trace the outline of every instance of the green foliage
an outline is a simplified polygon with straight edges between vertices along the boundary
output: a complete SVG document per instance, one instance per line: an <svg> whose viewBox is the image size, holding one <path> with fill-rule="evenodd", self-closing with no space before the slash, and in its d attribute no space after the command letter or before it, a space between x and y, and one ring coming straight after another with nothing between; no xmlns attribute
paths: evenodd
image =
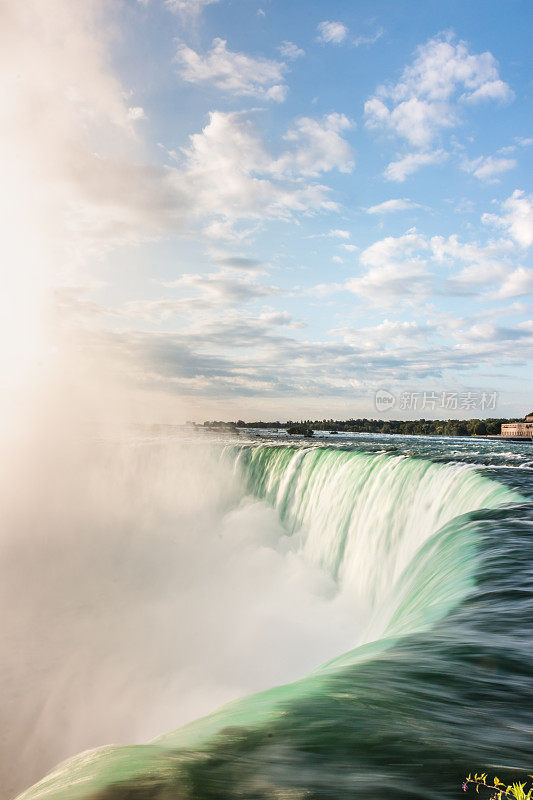
<svg viewBox="0 0 533 800"><path fill-rule="evenodd" d="M476 792L479 794L480 789L485 789L491 792L490 796L490 800L504 800L504 798L511 798L514 800L533 800L533 786L528 788L525 782L516 781L508 785L495 776L492 782L488 778L486 773L479 774L475 773L473 777L470 773L462 785L464 792L468 791L469 787L475 787Z"/></svg>
<svg viewBox="0 0 533 800"><path fill-rule="evenodd" d="M230 428L257 428L286 429L290 433L295 433L301 435L308 435L299 430L293 431L292 429L299 428L340 433L347 432L381 433L396 434L453 436L492 435L499 435L502 423L517 421L512 419L496 418L461 420L457 419L441 420L428 420L424 419L408 420L352 418L348 420L332 420L334 419L289 421L285 423L278 421L257 421L245 423L242 419L236 422L223 422L213 421L204 423L205 427L217 428L221 427Z"/></svg>
<svg viewBox="0 0 533 800"><path fill-rule="evenodd" d="M300 424L296 424L291 426L287 429L287 433L291 435L298 435L306 437L313 437L313 430L311 426L305 423Z"/></svg>

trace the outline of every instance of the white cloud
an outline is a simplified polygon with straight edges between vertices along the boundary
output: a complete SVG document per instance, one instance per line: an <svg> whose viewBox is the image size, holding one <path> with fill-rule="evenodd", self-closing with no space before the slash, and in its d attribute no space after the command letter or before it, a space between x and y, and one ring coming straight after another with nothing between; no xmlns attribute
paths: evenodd
<svg viewBox="0 0 533 800"><path fill-rule="evenodd" d="M345 138L347 128L343 114L295 122L283 147L291 152L274 155L245 114L214 112L203 129L193 135L173 166L142 165L144 149L124 99L127 95L109 67L104 30L100 44L82 30L90 12L88 2L50 0L46 5L30 0L31 15L26 5L15 4L13 17L32 27L31 35L21 36L17 26L0 56L14 74L3 96L8 108L1 134L6 152L15 153L17 166L24 170L21 181L8 181L3 208L17 202L27 218L26 202L36 203L41 196L54 243L62 239L68 255L79 252L78 241L84 240L83 258L90 258L103 247L208 225L213 233L243 236L242 225L259 225L266 219L287 219L334 208L329 190L313 177L330 169L351 170L353 158ZM448 366L471 366L470 351L456 354L451 346L396 350L385 359L382 351L344 342L307 342L289 338L284 331L296 325L284 311L265 311L257 316L243 313L242 303L276 302L278 288L255 281L256 263L220 261L221 269L202 276L182 276L166 297L127 309L155 322L177 313L186 315L190 325L160 338L125 330L102 336L95 348L115 347L135 378L151 383L152 378L167 389L216 394L297 395L307 392L317 397L329 391L353 393L353 380L364 373L381 378L397 374L399 364L406 375L435 374ZM436 259L437 244L410 232L401 243L375 244L361 255L361 274L352 280L350 290L372 299L378 314L382 303L411 295L423 296L434 277L430 258ZM442 246L442 266L454 272L477 264L478 274L470 280L498 281L502 298L529 291L530 275L504 255L485 253L466 252L464 244ZM522 244L531 240L531 201L520 192L491 219ZM376 330L376 339L389 335L391 350L411 335L424 339L417 328L391 320L387 331ZM340 253L356 251L343 234L334 240ZM45 115L34 115L36 90L50 111ZM227 347L239 347L242 358L229 357ZM31 74L33 83L20 82L19 74ZM480 364L499 351L492 346ZM59 270L70 264L62 252ZM525 215L520 211L522 200L529 204ZM17 237L14 252L24 245ZM370 328L363 341L372 341ZM495 337L506 334L495 328Z"/></svg>
<svg viewBox="0 0 533 800"><path fill-rule="evenodd" d="M285 63L263 58L255 58L243 53L233 52L227 49L225 40L215 37L210 51L203 56L182 42L178 47L176 57L179 67L179 74L185 81L195 84L205 84L236 95L253 96L280 102L284 101L288 90L283 73L286 69Z"/></svg>
<svg viewBox="0 0 533 800"><path fill-rule="evenodd" d="M533 269L526 268L521 266L508 275L502 284L497 294L500 298L510 298L533 294Z"/></svg>
<svg viewBox="0 0 533 800"><path fill-rule="evenodd" d="M523 191L516 189L512 195L501 204L502 214L484 214L482 219L485 224L490 224L500 228L506 229L515 241L524 248L528 248L533 242L533 195L526 195Z"/></svg>
<svg viewBox="0 0 533 800"><path fill-rule="evenodd" d="M464 102L473 103L488 100L497 100L503 102L507 102L514 98L514 94L508 85L500 79L488 80L482 84L472 92L463 94L461 98ZM486 56L491 54L482 54ZM494 64L497 69L495 60Z"/></svg>
<svg viewBox="0 0 533 800"><path fill-rule="evenodd" d="M346 285L339 283L324 283L320 284L317 284L305 290L305 294L313 297L322 299L338 292L344 291Z"/></svg>
<svg viewBox="0 0 533 800"><path fill-rule="evenodd" d="M155 383L167 391L199 397L238 397L240 403L245 396L281 398L297 394L299 398L328 395L349 396L352 403L354 388L362 375L371 374L373 384L378 381L396 382L400 367L403 381L440 376L449 369L471 371L473 357L480 366L523 357L532 343L533 323L519 323L512 327L498 324L496 314L483 312L462 319L446 313L434 313L429 305L425 317L419 321L388 318L378 324L360 327L344 325L328 332L328 341L297 339L289 334L290 329L301 329L305 325L286 312L267 309L254 316L241 308L214 306L201 313L193 296L188 305L182 303L190 323L179 331L153 332L103 332L98 345L137 381ZM373 286L366 286L368 299L379 308L397 306L403 292L386 295L386 285L375 281ZM339 284L325 284L303 291L307 295L321 299L347 288ZM426 289L415 274L415 290L422 296Z"/></svg>
<svg viewBox="0 0 533 800"><path fill-rule="evenodd" d="M228 268L204 275L193 273L183 275L175 281L165 282L164 287L175 289L192 289L196 294L189 296L184 303L189 305L192 299L198 298L204 306L219 305L230 305L239 304L281 293L277 286L268 286L260 283L252 276L234 269ZM183 301L179 301L181 308L183 308Z"/></svg>
<svg viewBox="0 0 533 800"><path fill-rule="evenodd" d="M490 290L505 286L498 296L512 297L515 291L519 294L527 287L530 277L514 264L515 245L508 239L490 241L484 245L474 242L461 242L457 235L427 237L413 230L399 237L386 237L362 251L358 263L367 270L361 275L348 281L347 288L357 294L387 305L393 297L407 299L412 296L427 295L431 292L443 295L490 295ZM444 275L437 270L446 267L450 272Z"/></svg>
<svg viewBox="0 0 533 800"><path fill-rule="evenodd" d="M202 320L218 319L217 314L235 306L241 308L246 304L283 294L282 290L277 286L261 283L258 278L268 272L267 265L249 258L237 256L226 256L214 259L221 267L214 272L205 274L195 273L185 273L175 280L160 282L165 288L178 291L178 297L166 297L155 300L138 300L129 302L115 312L105 311L120 317L137 318L152 322L165 321L177 315L181 317L202 314ZM200 317L196 316L195 325L198 330Z"/></svg>
<svg viewBox="0 0 533 800"><path fill-rule="evenodd" d="M410 153L389 164L384 171L384 175L388 180L396 182L402 182L410 175L418 171L421 167L430 165L443 163L448 157L448 153L442 150L437 150L432 152L420 152Z"/></svg>
<svg viewBox="0 0 533 800"><path fill-rule="evenodd" d="M348 34L348 28L343 23L336 21L323 21L318 24L317 29L319 32L319 41L326 43L331 43L338 44L343 42L346 38Z"/></svg>
<svg viewBox="0 0 533 800"><path fill-rule="evenodd" d="M502 280L509 270L508 257L513 254L514 248L513 243L506 239L490 242L484 246L474 242L461 243L459 237L455 234L448 237L434 236L429 240L433 256L436 261L452 267L462 263L464 267L448 281L448 288L452 291L469 291L477 287L487 287L496 281Z"/></svg>
<svg viewBox="0 0 533 800"><path fill-rule="evenodd" d="M72 273L97 252L122 243L144 241L165 228L177 230L181 227L182 198L168 183L166 170L157 166L142 166L142 146L134 124L142 117L140 107L127 108L127 93L109 67L106 35L98 28L99 4L95 2L49 0L47 15L42 4L32 0L31 5L16 6L3 22L3 43L1 57L4 74L2 101L5 114L0 147L13 155L3 176L4 196L10 195L9 207L0 214L5 221L23 201L29 243L32 211L46 197L43 209L34 213L42 220L40 236L56 243L49 271ZM35 114L35 96L48 108L47 114ZM41 243L42 256L39 281L44 280L45 245ZM20 75L32 73L33 78L21 82ZM13 186L8 173L13 169ZM46 186L45 192L33 187Z"/></svg>
<svg viewBox="0 0 533 800"><path fill-rule="evenodd" d="M307 146L302 144L303 153L297 148L288 158L272 159L247 116L236 112L212 112L208 123L202 132L190 136L190 145L183 150L185 161L183 168L175 173L175 180L190 196L191 213L210 223L210 230L220 236L225 230L231 232L236 222L247 219L288 218L295 214L336 208L335 203L329 199L329 190L321 184L302 181L302 177L309 174ZM332 154L317 155L323 159L322 167L327 168ZM313 170L319 167L315 164Z"/></svg>
<svg viewBox="0 0 533 800"><path fill-rule="evenodd" d="M331 331L342 336L345 341L368 352L374 352L378 349L383 352L383 348L392 348L396 349L408 347L411 353L420 346L418 342L424 343L431 334L435 332L435 327L427 324L420 324L416 321L402 321L385 319L377 325L359 328L349 326Z"/></svg>
<svg viewBox="0 0 533 800"><path fill-rule="evenodd" d="M128 108L128 118L132 120L146 120L147 118L146 114L143 108L138 106Z"/></svg>
<svg viewBox="0 0 533 800"><path fill-rule="evenodd" d="M382 37L384 33L383 29L379 28L374 34L368 35L360 35L354 38L353 42L356 47L367 44L373 44L377 41Z"/></svg>
<svg viewBox="0 0 533 800"><path fill-rule="evenodd" d="M465 171L471 173L480 180L489 183L494 183L499 181L498 176L516 167L517 163L516 159L507 158L492 156L481 156L473 160L463 162L462 167Z"/></svg>
<svg viewBox="0 0 533 800"><path fill-rule="evenodd" d="M364 266L377 267L381 267L393 262L397 262L407 257L411 257L415 252L428 249L428 245L425 239L422 235L413 232L409 232L399 237L389 236L372 244L361 253L360 260Z"/></svg>
<svg viewBox="0 0 533 800"><path fill-rule="evenodd" d="M336 169L343 173L350 173L354 167L353 151L348 142L343 138L342 133L352 129L355 125L344 114L330 113L319 119L304 117L298 118L284 137L292 146L291 150L282 154L276 162L273 169L283 174L292 173L313 176Z"/></svg>
<svg viewBox="0 0 533 800"><path fill-rule="evenodd" d="M405 68L398 83L379 86L375 95L365 103L368 128L387 131L405 139L412 147L429 148L440 130L458 125L459 119L458 109L461 102L475 103L484 100L495 100L506 101L512 99L513 94L508 85L499 78L498 65L491 53L487 52L477 55L470 54L464 42L455 43L451 37L436 37L418 48L413 63Z"/></svg>
<svg viewBox="0 0 533 800"><path fill-rule="evenodd" d="M346 284L348 289L356 294L385 303L401 296L418 296L427 294L429 290L429 276L426 259L422 255L428 248L428 244L424 237L415 233L408 233L399 237L388 237L373 244L363 251L360 256L361 265L368 268L366 273L359 277L351 279Z"/></svg>
<svg viewBox="0 0 533 800"><path fill-rule="evenodd" d="M281 55L285 58L289 60L294 60L305 55L305 51L297 46L296 44L290 41L283 41L278 48Z"/></svg>
<svg viewBox="0 0 533 800"><path fill-rule="evenodd" d="M172 11L179 14L185 19L196 18L205 6L219 2L219 0L165 0L165 5Z"/></svg>
<svg viewBox="0 0 533 800"><path fill-rule="evenodd" d="M338 238L346 240L350 239L350 232L342 229L331 229L327 235L333 238Z"/></svg>
<svg viewBox="0 0 533 800"><path fill-rule="evenodd" d="M370 207L366 209L368 214L382 214L403 211L421 207L420 205L409 199L405 198L394 198L396 199L391 199Z"/></svg>

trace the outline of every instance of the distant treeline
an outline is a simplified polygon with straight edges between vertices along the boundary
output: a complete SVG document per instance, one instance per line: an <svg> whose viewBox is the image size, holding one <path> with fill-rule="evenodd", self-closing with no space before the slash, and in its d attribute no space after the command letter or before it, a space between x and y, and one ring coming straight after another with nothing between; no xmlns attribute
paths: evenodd
<svg viewBox="0 0 533 800"><path fill-rule="evenodd" d="M316 431L386 433L391 434L437 435L454 436L489 435L500 434L502 423L515 422L520 419L495 418L462 420L457 419L441 420L429 420L423 419L406 421L359 418L346 420L335 420L331 419L290 421L283 423L279 421L264 422L260 421L245 423L242 419L234 422L208 421L203 423L203 427L214 428L253 428L292 429L296 434L305 428Z"/></svg>

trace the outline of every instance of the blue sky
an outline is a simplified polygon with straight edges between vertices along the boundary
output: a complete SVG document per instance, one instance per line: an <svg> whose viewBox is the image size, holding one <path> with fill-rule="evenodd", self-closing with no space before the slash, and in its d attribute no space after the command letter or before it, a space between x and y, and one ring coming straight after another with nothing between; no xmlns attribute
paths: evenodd
<svg viewBox="0 0 533 800"><path fill-rule="evenodd" d="M522 415L532 404L528 361L533 335L531 316L533 222L531 93L531 3L514 0L507 2L297 2L293 0L149 0L80 6L49 0L55 11L47 21L55 61L41 80L49 83L51 112L69 121L61 142L40 138L42 161L51 163L55 186L61 186L62 239L71 264L54 276L62 317L85 349L150 396L166 397L160 416L170 420L173 406L192 418L270 418L375 416L374 395L382 387L398 398L392 417ZM399 408L401 395L427 392L498 397L495 411L461 404L427 411Z"/></svg>

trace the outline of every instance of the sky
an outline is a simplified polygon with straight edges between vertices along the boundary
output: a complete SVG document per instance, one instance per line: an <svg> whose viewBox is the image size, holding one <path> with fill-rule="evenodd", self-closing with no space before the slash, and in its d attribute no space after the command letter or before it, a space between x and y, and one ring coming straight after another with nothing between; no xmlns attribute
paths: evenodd
<svg viewBox="0 0 533 800"><path fill-rule="evenodd" d="M4 247L1 372L5 389L28 388L34 378L58 384L74 404L89 395L105 404L111 396L103 386L121 385L113 400L132 420L160 422L213 419L383 418L521 416L533 407L529 363L532 340L533 246L531 4L525 0L413 0L409 2L324 0L31 0L23 4L10 0L1 10L2 122L0 150L4 189L0 212ZM392 406L375 408L377 391L392 393Z"/></svg>

